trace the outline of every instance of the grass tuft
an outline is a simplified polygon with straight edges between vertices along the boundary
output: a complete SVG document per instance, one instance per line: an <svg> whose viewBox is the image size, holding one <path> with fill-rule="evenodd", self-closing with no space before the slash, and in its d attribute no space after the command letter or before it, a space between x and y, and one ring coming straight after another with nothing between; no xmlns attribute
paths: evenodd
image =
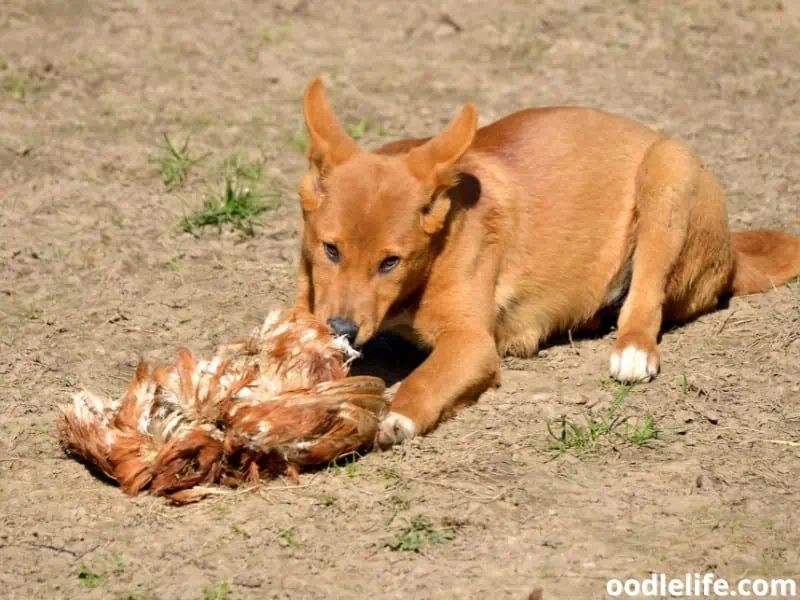
<svg viewBox="0 0 800 600"><path fill-rule="evenodd" d="M208 585L203 587L203 596L204 600L227 600L229 589L228 581L223 579L219 581L214 585Z"/></svg>
<svg viewBox="0 0 800 600"><path fill-rule="evenodd" d="M564 415L554 421L547 421L547 430L553 441L547 446L548 450L562 454L570 450L589 452L596 450L605 442L613 447L626 444L640 446L658 438L661 430L657 425L654 415L648 413L641 422L633 422L630 417L620 415L618 411L634 386L629 384L616 384L612 402L605 414L597 417L584 413L582 424ZM554 424L557 428L554 432Z"/></svg>
<svg viewBox="0 0 800 600"><path fill-rule="evenodd" d="M368 117L363 117L358 121L347 125L346 129L348 133L353 139L358 140L367 135L377 137L383 137L388 135L388 131L380 125L373 123Z"/></svg>
<svg viewBox="0 0 800 600"><path fill-rule="evenodd" d="M348 133L353 139L357 140L364 136L367 132L369 127L369 121L366 117L362 117L358 122L350 124L346 127Z"/></svg>
<svg viewBox="0 0 800 600"><path fill-rule="evenodd" d="M362 457L356 452L351 452L338 457L331 461L330 466L335 473L344 475L349 478L356 478L361 474L359 460Z"/></svg>
<svg viewBox="0 0 800 600"><path fill-rule="evenodd" d="M25 319L32 320L37 320L41 318L43 311L33 303L30 303L23 307L22 311L22 315Z"/></svg>
<svg viewBox="0 0 800 600"><path fill-rule="evenodd" d="M644 445L652 440L657 439L661 431L657 426L655 422L655 417L651 414L647 414L642 422L632 427L624 439L628 443L634 445Z"/></svg>
<svg viewBox="0 0 800 600"><path fill-rule="evenodd" d="M114 565L113 571L115 575L121 574L124 570L124 559L121 553L117 552L112 555L112 558Z"/></svg>
<svg viewBox="0 0 800 600"><path fill-rule="evenodd" d="M240 173L226 176L223 191L209 194L200 210L184 217L178 225L180 231L193 234L201 227L216 226L220 231L224 225L229 225L244 234L251 237L255 235L255 226L262 224L256 217L263 212L276 208L280 203L282 193L276 183L265 190L254 189L242 181L248 179Z"/></svg>
<svg viewBox="0 0 800 600"><path fill-rule="evenodd" d="M253 182L261 182L265 177L263 164L259 162L243 162L238 155L234 154L226 158L223 162L222 170L224 176L231 178Z"/></svg>
<svg viewBox="0 0 800 600"><path fill-rule="evenodd" d="M410 500L404 496L396 494L391 497L390 500L393 510L397 512L405 511L410 508Z"/></svg>
<svg viewBox="0 0 800 600"><path fill-rule="evenodd" d="M289 144L295 149L303 154L307 153L308 147L308 135L304 123L301 122L293 135L288 138Z"/></svg>
<svg viewBox="0 0 800 600"><path fill-rule="evenodd" d="M163 182L167 189L171 189L184 184L187 180L192 167L200 162L210 155L209 153L198 158L191 158L189 150L190 136L186 138L182 146L178 148L174 145L168 135L165 132L163 135L165 142L159 155L150 157L150 161L160 166Z"/></svg>
<svg viewBox="0 0 800 600"><path fill-rule="evenodd" d="M289 546L294 544L294 534L295 532L293 527L287 528L289 529L282 530L278 533L277 537L282 541L283 545Z"/></svg>
<svg viewBox="0 0 800 600"><path fill-rule="evenodd" d="M77 568L77 574L80 586L87 589L93 589L98 585L104 576L102 573L95 573L90 568L83 564Z"/></svg>
<svg viewBox="0 0 800 600"><path fill-rule="evenodd" d="M234 523L230 525L230 530L232 534L244 537L244 538L248 539L252 536L249 533L238 525Z"/></svg>
<svg viewBox="0 0 800 600"><path fill-rule="evenodd" d="M7 74L2 79L1 84L3 90L19 101L23 101L30 91L34 91L34 87L29 80L21 76L13 74Z"/></svg>
<svg viewBox="0 0 800 600"><path fill-rule="evenodd" d="M419 552L421 547L427 544L443 544L456 538L456 531L449 529L440 531L435 529L430 521L419 513L412 518L409 526L405 528L394 537L386 542L386 546L393 551L406 551Z"/></svg>

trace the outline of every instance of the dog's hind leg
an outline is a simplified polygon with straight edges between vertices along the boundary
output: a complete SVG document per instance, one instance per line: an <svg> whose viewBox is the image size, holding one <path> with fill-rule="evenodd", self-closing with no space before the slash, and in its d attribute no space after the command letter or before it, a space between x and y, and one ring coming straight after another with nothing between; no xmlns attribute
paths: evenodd
<svg viewBox="0 0 800 600"><path fill-rule="evenodd" d="M620 381L629 382L649 381L658 374L660 362L658 343L668 283L684 249L690 226L690 217L697 198L698 178L703 168L696 155L684 145L671 139L661 139L650 147L637 172L634 217L632 225L634 229L634 246L631 286L618 316L618 335L612 350L609 367L611 376Z"/></svg>

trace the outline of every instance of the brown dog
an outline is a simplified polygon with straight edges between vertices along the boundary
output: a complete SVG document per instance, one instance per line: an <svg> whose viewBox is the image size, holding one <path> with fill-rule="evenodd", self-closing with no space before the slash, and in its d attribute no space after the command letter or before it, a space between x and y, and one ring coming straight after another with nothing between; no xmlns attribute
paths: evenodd
<svg viewBox="0 0 800 600"><path fill-rule="evenodd" d="M712 309L726 296L762 292L800 273L800 238L776 230L730 233L721 185L688 147L632 121L594 109L563 107L522 110L476 131L477 109L470 103L434 138L395 141L373 152L360 149L336 120L319 79L313 78L304 93L304 115L309 137L309 170L299 185L303 222L296 305L329 320L333 328L359 346L381 330L393 330L432 350L427 359L402 382L377 440L383 447L431 430L443 415L499 383L499 354L530 356L550 334L589 327L600 311L618 308L618 333L610 358L610 375L621 381L649 381L659 370L658 336L663 320L683 321Z"/></svg>

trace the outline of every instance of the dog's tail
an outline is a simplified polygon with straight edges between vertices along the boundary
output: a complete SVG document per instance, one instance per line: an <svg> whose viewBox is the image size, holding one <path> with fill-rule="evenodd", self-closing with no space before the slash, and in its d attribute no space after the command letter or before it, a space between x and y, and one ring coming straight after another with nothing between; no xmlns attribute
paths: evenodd
<svg viewBox="0 0 800 600"><path fill-rule="evenodd" d="M732 291L734 296L764 292L787 282L800 274L800 237L782 231L770 230L752 230L732 233L732 240L735 251L735 266L732 284Z"/></svg>

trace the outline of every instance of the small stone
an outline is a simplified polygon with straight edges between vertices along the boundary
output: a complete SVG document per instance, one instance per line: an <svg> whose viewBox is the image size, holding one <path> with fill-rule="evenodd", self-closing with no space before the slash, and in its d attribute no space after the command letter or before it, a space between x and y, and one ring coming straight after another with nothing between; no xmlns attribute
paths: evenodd
<svg viewBox="0 0 800 600"><path fill-rule="evenodd" d="M260 588L263 582L259 577L251 575L237 575L233 581L234 585L249 588Z"/></svg>

